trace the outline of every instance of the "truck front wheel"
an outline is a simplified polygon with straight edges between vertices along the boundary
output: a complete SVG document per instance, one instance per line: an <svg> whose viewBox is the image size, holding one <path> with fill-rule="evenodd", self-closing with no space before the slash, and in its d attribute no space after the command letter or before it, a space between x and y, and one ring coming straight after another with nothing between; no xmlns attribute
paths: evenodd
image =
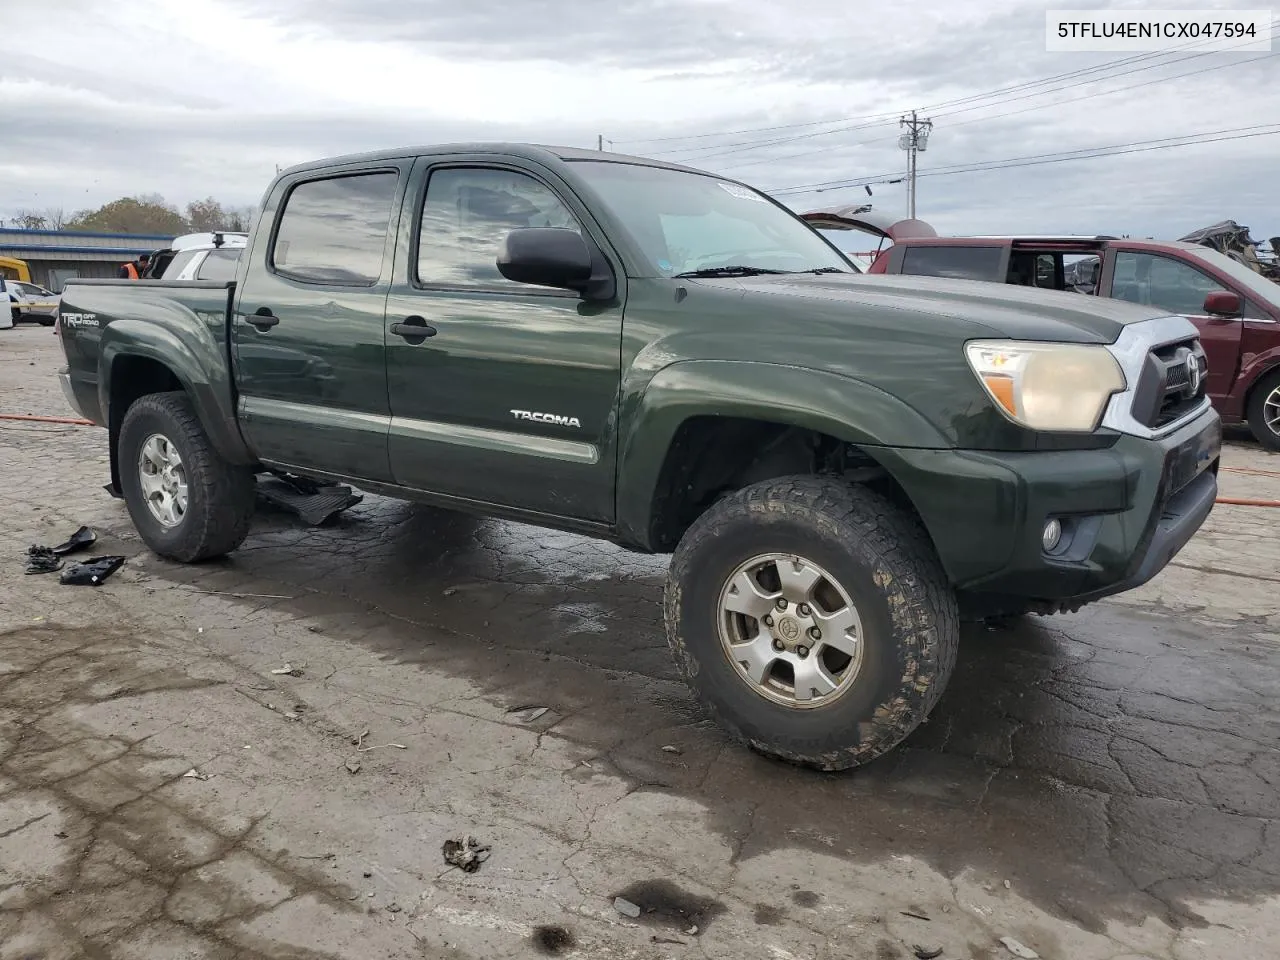
<svg viewBox="0 0 1280 960"><path fill-rule="evenodd" d="M827 771L860 766L894 748L926 718L944 689L955 663L959 631L956 601L926 534L915 519L872 491L833 478L793 477L762 482L727 496L703 514L686 533L674 554L664 600L667 637L681 672L707 710L732 733L765 754Z"/></svg>
<svg viewBox="0 0 1280 960"><path fill-rule="evenodd" d="M253 471L225 462L212 447L188 396L180 391L146 395L135 402L126 413L120 430L118 456L122 492L134 525L149 548L161 556L183 562L196 562L230 553L245 540L253 516L255 495Z"/></svg>

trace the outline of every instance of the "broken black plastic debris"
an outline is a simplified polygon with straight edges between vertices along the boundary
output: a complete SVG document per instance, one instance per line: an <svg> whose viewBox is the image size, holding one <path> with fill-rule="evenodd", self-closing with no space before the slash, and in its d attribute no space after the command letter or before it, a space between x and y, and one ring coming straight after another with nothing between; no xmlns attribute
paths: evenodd
<svg viewBox="0 0 1280 960"><path fill-rule="evenodd" d="M26 574L40 574L54 572L62 568L63 562L61 558L57 556L52 548L33 544L28 548L25 568Z"/></svg>
<svg viewBox="0 0 1280 960"><path fill-rule="evenodd" d="M60 555L65 555L85 549L97 541L96 533L86 526L82 526L63 543L52 548L53 553Z"/></svg>
<svg viewBox="0 0 1280 960"><path fill-rule="evenodd" d="M473 836L467 835L462 840L454 839L446 840L442 846L442 851L445 862L451 866L455 866L468 873L475 872L488 857L490 853L490 846L478 842Z"/></svg>
<svg viewBox="0 0 1280 960"><path fill-rule="evenodd" d="M104 556L73 564L65 569L60 576L61 583L69 585L87 585L98 586L120 568L124 563L126 558L122 556Z"/></svg>
<svg viewBox="0 0 1280 960"><path fill-rule="evenodd" d="M310 526L321 526L343 511L362 502L363 495L353 493L349 486L334 484L321 484L304 477L273 471L273 477L260 480L257 486L258 497L271 505L294 513Z"/></svg>

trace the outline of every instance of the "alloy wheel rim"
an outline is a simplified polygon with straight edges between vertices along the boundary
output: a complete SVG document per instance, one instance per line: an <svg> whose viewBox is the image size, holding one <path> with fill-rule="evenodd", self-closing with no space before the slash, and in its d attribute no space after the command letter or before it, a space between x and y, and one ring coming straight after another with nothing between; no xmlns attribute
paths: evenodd
<svg viewBox="0 0 1280 960"><path fill-rule="evenodd" d="M865 644L861 617L848 591L830 573L809 559L793 554L772 553L759 555L739 565L725 581L719 597L717 624L723 651L739 677L755 692L770 701L794 709L810 709L826 706L845 694L861 671Z"/></svg>
<svg viewBox="0 0 1280 960"><path fill-rule="evenodd" d="M1268 429L1274 434L1280 436L1280 386L1276 386L1269 394L1263 402L1263 420Z"/></svg>
<svg viewBox="0 0 1280 960"><path fill-rule="evenodd" d="M138 470L140 485L148 508L154 519L167 529L178 526L186 516L189 498L188 484L184 466L176 446L163 434L156 433L149 436L141 447L138 460Z"/></svg>

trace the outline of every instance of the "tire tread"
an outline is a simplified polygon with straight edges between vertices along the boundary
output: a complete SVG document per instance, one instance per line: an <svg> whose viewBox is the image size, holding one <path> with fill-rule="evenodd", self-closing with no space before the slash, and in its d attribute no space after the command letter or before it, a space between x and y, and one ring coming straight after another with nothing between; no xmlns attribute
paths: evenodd
<svg viewBox="0 0 1280 960"><path fill-rule="evenodd" d="M955 596L927 532L915 518L869 488L836 477L793 476L765 481L726 495L694 522L675 550L664 598L664 611L669 645L682 675L692 682L697 668L680 634L682 581L690 575L692 562L706 544L717 537L730 520L767 511L800 509L813 515L828 534L852 530L892 575L905 602L895 619L898 628L906 627L904 641L913 648L899 694L888 706L882 705L871 722L864 724L857 745L818 756L806 755L777 744L763 744L748 737L713 703L703 698L703 707L720 725L764 753L827 771L859 766L890 750L908 736L934 709L954 668L958 654L959 614Z"/></svg>
<svg viewBox="0 0 1280 960"><path fill-rule="evenodd" d="M222 556L235 550L247 537L253 518L256 493L253 473L248 468L228 463L217 453L204 430L189 395L180 391L144 395L132 404L126 414L121 429L121 442L138 418L153 415L172 420L181 434L188 484L199 484L200 501L205 507L187 514L187 520L193 524L184 529L178 545L155 552L188 564Z"/></svg>

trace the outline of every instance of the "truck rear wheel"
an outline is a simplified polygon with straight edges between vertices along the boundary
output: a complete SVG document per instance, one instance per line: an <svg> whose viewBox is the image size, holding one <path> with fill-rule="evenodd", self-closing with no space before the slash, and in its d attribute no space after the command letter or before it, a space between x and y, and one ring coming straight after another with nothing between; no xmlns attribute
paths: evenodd
<svg viewBox="0 0 1280 960"><path fill-rule="evenodd" d="M765 754L827 771L863 765L895 747L925 719L942 693L955 664L959 635L957 603L926 534L914 519L874 492L833 478L793 477L759 483L730 495L705 512L687 532L675 551L665 594L665 616L668 639L679 668L705 708L732 733Z"/></svg>
<svg viewBox="0 0 1280 960"><path fill-rule="evenodd" d="M148 547L160 556L183 562L196 562L230 553L245 540L253 516L255 495L253 471L226 463L211 446L189 398L182 391L146 395L135 402L126 413L120 430L118 457L122 491L133 522Z"/></svg>
<svg viewBox="0 0 1280 960"><path fill-rule="evenodd" d="M1262 446L1274 451L1280 451L1280 370L1275 370L1264 377L1251 392L1247 414L1250 430Z"/></svg>

